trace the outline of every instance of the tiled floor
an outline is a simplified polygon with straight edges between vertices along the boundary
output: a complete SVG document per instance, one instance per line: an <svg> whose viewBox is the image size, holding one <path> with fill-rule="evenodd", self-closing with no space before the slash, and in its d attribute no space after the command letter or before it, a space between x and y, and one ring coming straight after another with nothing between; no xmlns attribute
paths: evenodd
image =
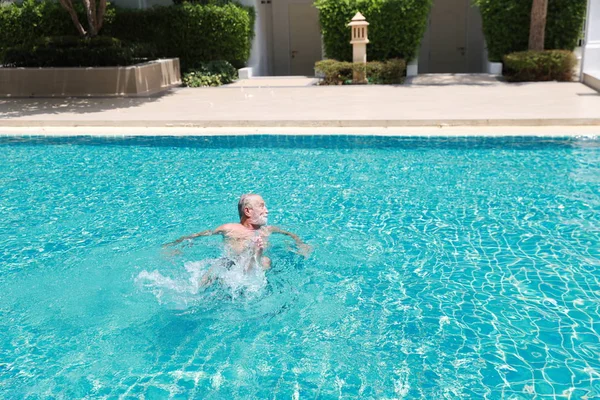
<svg viewBox="0 0 600 400"><path fill-rule="evenodd" d="M600 125L600 94L581 83L559 83L555 82L510 84L492 80L474 81L468 77L456 81L428 84L409 83L401 86L318 86L296 87L232 87L195 89L179 88L159 97L149 98L70 98L0 99L0 127L65 126L167 127L383 127L459 125L482 126L539 125Z"/></svg>

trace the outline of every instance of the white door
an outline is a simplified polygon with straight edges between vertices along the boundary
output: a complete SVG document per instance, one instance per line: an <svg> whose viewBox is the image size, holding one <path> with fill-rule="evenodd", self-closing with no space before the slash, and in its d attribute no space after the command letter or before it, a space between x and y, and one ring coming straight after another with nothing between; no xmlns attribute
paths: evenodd
<svg viewBox="0 0 600 400"><path fill-rule="evenodd" d="M314 66L317 61L321 60L321 39L318 10L311 3L290 3L288 9L289 17L290 51L290 75L314 76Z"/></svg>
<svg viewBox="0 0 600 400"><path fill-rule="evenodd" d="M429 72L434 73L463 73L467 72L467 13L469 5L469 0L435 0L430 15L430 42L429 65Z"/></svg>

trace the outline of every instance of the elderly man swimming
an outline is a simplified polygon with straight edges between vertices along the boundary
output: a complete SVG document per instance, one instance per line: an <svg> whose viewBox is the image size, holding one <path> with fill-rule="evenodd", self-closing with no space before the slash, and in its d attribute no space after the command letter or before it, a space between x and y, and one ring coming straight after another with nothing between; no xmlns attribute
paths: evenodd
<svg viewBox="0 0 600 400"><path fill-rule="evenodd" d="M246 271L260 265L265 271L271 267L271 260L263 254L269 236L273 233L280 233L293 238L301 254L307 256L311 248L296 235L273 226L267 226L268 211L265 202L261 196L256 194L243 194L238 203L238 211L240 218L240 223L230 223L222 225L213 230L207 230L187 236L182 237L173 242L166 244L165 246L174 245L186 240L190 240L201 236L222 235L231 257L239 259L245 255L249 255L247 265L243 266Z"/></svg>

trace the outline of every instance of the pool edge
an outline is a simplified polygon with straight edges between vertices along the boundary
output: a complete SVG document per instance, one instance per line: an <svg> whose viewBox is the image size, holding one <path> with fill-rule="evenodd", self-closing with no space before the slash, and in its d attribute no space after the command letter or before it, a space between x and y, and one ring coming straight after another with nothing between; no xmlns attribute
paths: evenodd
<svg viewBox="0 0 600 400"><path fill-rule="evenodd" d="M139 136L171 136L175 137L186 136L237 136L260 135L304 136L319 135L381 136L442 137L475 136L492 137L515 136L565 137L600 136L600 126L578 125L560 126L562 125L550 126L442 126L432 127L285 127L186 127L182 126L164 127L97 126L24 126L14 127L0 126L0 136L41 136L58 137L81 136L114 137Z"/></svg>

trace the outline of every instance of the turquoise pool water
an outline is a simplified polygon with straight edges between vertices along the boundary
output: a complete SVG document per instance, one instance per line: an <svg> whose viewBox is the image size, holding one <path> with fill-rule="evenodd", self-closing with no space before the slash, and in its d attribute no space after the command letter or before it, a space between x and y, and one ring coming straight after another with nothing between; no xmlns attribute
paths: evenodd
<svg viewBox="0 0 600 400"><path fill-rule="evenodd" d="M97 139L0 138L0 398L7 399L143 398L147 399L344 398L487 399L600 398L600 139L482 138L437 139L326 137L256 137ZM298 234L315 249L307 260L295 253L288 239L275 237L269 250L274 266L265 276L198 289L195 279L222 251L217 237L197 239L193 247L180 247L180 255L161 249L161 243L236 219L238 195L251 191L262 193L270 210L269 222Z"/></svg>

